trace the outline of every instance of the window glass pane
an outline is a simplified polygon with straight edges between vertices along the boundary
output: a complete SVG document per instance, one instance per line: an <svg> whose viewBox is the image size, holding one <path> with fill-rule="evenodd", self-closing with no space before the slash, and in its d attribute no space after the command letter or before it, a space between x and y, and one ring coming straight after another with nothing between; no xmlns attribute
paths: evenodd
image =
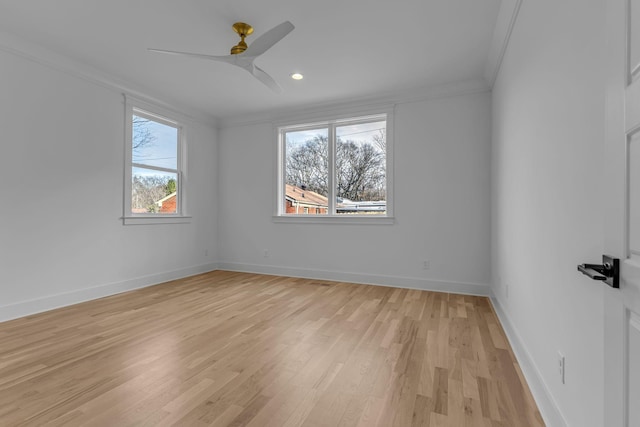
<svg viewBox="0 0 640 427"><path fill-rule="evenodd" d="M132 138L132 159L133 163L141 164L172 169L177 169L177 165L178 129L140 116L133 115Z"/></svg>
<svg viewBox="0 0 640 427"><path fill-rule="evenodd" d="M177 213L177 201L178 177L176 173L171 173L142 168L132 167L132 213L152 213L173 214Z"/></svg>
<svg viewBox="0 0 640 427"><path fill-rule="evenodd" d="M285 203L284 212L288 214L328 214L328 128L286 132L284 140L285 148Z"/></svg>
<svg viewBox="0 0 640 427"><path fill-rule="evenodd" d="M386 214L386 121L373 122L341 126L336 127L336 180L337 200L336 209L338 214Z"/></svg>

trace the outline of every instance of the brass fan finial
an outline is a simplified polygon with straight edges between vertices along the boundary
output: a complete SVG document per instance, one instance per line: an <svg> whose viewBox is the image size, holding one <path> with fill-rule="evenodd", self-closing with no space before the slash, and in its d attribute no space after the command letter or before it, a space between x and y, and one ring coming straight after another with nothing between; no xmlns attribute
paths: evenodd
<svg viewBox="0 0 640 427"><path fill-rule="evenodd" d="M245 41L245 38L253 33L253 27L250 25L242 22L234 23L232 27L235 32L241 37L241 41L235 46L231 48L230 53L235 55L244 52L248 47Z"/></svg>

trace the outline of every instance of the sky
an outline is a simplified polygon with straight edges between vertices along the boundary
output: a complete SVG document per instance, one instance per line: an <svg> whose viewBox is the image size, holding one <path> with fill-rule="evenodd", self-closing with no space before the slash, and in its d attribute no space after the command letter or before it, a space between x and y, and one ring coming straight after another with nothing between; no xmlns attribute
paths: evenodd
<svg viewBox="0 0 640 427"><path fill-rule="evenodd" d="M148 128L152 135L155 137L153 141L133 151L133 162L146 165L172 169L178 169L177 164L177 144L178 130L177 128L153 121L147 121L144 125ZM152 171L138 168L134 168L134 174L140 174L153 175L158 174L165 175L160 171Z"/></svg>
<svg viewBox="0 0 640 427"><path fill-rule="evenodd" d="M336 133L338 137L360 143L371 142L374 135L377 135L380 129L384 129L386 125L386 121L379 121L377 122L363 123L359 124L340 126L336 127ZM327 137L328 133L327 127L324 126L317 129L309 130L294 131L286 133L286 143L288 148L294 148L319 135Z"/></svg>

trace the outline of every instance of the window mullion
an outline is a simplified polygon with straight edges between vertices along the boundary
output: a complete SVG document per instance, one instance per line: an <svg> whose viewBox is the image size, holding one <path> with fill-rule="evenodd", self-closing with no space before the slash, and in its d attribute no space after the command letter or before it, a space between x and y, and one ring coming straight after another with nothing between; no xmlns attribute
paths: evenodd
<svg viewBox="0 0 640 427"><path fill-rule="evenodd" d="M183 140L184 136L184 132L182 126L177 126L177 136L176 147L177 151L176 156L177 163L176 163L178 170L176 171L177 177L176 189L177 193L177 199L176 214L182 215L184 211L184 204L185 198L183 193L184 183L184 172L186 164L184 157L185 154L183 150L184 148Z"/></svg>
<svg viewBox="0 0 640 427"><path fill-rule="evenodd" d="M280 197L279 201L278 212L281 214L286 214L286 179L287 175L286 170L286 160L287 152L285 132L281 132L279 135L280 140L279 141L280 148L281 148L279 160L280 164L280 171L281 173L279 179L278 189Z"/></svg>
<svg viewBox="0 0 640 427"><path fill-rule="evenodd" d="M335 124L329 124L328 141L328 196L328 215L336 215L336 199L335 176L336 171L335 168L336 144L336 128Z"/></svg>
<svg viewBox="0 0 640 427"><path fill-rule="evenodd" d="M182 208L184 199L183 198L183 193L182 189L183 183L183 175L182 171L178 171L176 177L177 175L176 192L176 197L177 203L176 210L175 214L182 215Z"/></svg>
<svg viewBox="0 0 640 427"><path fill-rule="evenodd" d="M165 172L172 173L178 173L180 169L175 169L148 165L140 163L133 163L132 161L132 167L136 167L138 168L152 170Z"/></svg>

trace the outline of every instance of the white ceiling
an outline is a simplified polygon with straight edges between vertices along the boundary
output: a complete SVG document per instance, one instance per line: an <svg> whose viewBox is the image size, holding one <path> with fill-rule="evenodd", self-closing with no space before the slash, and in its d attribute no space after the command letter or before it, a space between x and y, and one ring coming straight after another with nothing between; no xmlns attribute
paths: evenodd
<svg viewBox="0 0 640 427"><path fill-rule="evenodd" d="M158 99L189 106L207 115L225 118L277 109L298 108L318 104L339 103L380 95L414 90L455 82L482 78L500 5L500 0L282 0L19 0L0 0L0 28L28 42L34 43L76 61L101 70L115 79L127 82ZM147 52L148 47L225 56L238 39L230 26L237 21L245 21L256 29L247 42L285 20L291 21L297 28L257 60L256 64L272 76L285 89L278 95L243 70L228 64ZM305 74L304 81L294 81L288 76L296 70Z"/></svg>

